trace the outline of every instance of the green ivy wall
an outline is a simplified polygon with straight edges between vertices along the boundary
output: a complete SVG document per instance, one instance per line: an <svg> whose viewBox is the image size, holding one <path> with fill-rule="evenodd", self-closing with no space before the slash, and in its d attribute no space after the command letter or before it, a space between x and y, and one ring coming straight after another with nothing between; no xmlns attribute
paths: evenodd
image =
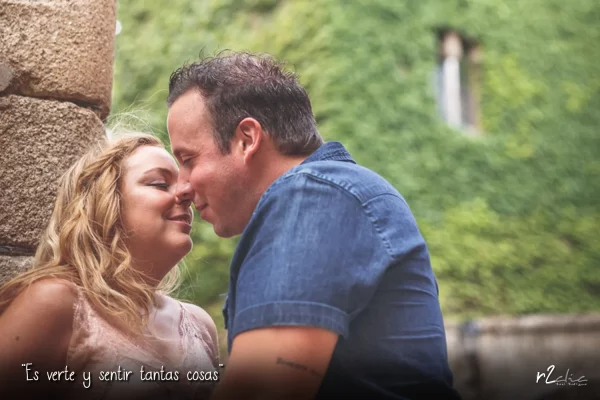
<svg viewBox="0 0 600 400"><path fill-rule="evenodd" d="M447 317L476 317L481 315L587 311L600 309L600 159L600 72L600 4L597 0L561 1L556 0L508 2L496 0L401 1L397 0L342 1L324 0L296 1L175 0L151 3L121 0L118 15L124 30L117 36L113 118L129 120L164 137L168 78L173 69L204 54L226 49L267 52L287 61L310 93L320 130L325 139L342 141L360 163L382 174L401 192L410 205L429 244L433 266L439 281L443 309ZM482 47L481 103L482 135L474 137L447 127L437 115L433 81L438 43L436 29L448 26L479 41ZM220 294L227 290L227 267L236 241L215 238L211 227L198 222L194 234L197 245L186 261L187 282L182 294L205 306L219 320Z"/></svg>

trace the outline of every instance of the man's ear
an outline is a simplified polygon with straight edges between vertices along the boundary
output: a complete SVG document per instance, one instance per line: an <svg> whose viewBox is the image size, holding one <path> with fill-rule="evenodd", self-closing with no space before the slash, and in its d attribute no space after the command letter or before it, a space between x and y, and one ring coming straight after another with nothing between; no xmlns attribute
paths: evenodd
<svg viewBox="0 0 600 400"><path fill-rule="evenodd" d="M240 122L236 128L234 136L234 142L235 150L244 156L244 162L254 155L259 149L263 139L264 132L259 122L253 118L245 118Z"/></svg>

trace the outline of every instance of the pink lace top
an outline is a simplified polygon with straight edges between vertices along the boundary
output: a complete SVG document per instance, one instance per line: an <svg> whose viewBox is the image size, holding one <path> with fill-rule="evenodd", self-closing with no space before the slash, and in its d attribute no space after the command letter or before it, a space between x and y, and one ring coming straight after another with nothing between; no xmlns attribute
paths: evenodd
<svg viewBox="0 0 600 400"><path fill-rule="evenodd" d="M77 289L78 299L75 305L73 331L67 355L67 364L70 371L75 371L77 380L75 384L72 398L99 399L108 400L121 399L149 399L154 397L158 399L200 399L208 396L216 381L207 381L206 377L215 379L218 369L218 350L203 321L192 313L180 301L179 335L181 340L169 344L173 353L180 356L174 364L162 359L151 347L139 341L135 342L122 332L111 325L95 311L81 291ZM106 375L109 371L118 372L120 367L121 379L116 374ZM127 381L123 380L126 371L132 371ZM152 380L142 380L152 376ZM175 372L179 374L175 381Z"/></svg>

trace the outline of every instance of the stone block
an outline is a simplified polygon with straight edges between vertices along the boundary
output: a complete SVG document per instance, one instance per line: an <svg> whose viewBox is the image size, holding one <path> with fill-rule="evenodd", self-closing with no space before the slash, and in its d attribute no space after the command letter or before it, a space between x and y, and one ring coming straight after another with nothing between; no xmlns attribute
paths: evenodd
<svg viewBox="0 0 600 400"><path fill-rule="evenodd" d="M48 222L53 206L58 180L67 168L96 142L106 135L103 123L94 112L71 103L10 95L0 99L0 246L7 248L13 247L20 249L18 254L7 252L11 255L24 255L33 254L39 239Z"/></svg>
<svg viewBox="0 0 600 400"><path fill-rule="evenodd" d="M18 274L28 269L31 265L33 260L32 257L18 256L14 257L8 256L4 256L0 255L0 285L5 283L12 278Z"/></svg>
<svg viewBox="0 0 600 400"><path fill-rule="evenodd" d="M92 108L104 120L110 112L113 72L114 42L116 22L116 0L80 0L76 1L58 0L33 1L15 0L0 0L0 92L43 98L66 100Z"/></svg>

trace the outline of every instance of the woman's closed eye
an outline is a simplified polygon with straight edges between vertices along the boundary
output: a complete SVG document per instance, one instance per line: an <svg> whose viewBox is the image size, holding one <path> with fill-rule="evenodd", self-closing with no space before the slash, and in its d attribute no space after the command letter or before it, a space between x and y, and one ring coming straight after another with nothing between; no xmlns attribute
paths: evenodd
<svg viewBox="0 0 600 400"><path fill-rule="evenodd" d="M159 182L157 183L151 183L147 186L151 186L156 187L163 190L167 190L168 189L170 185L167 183L163 182Z"/></svg>

